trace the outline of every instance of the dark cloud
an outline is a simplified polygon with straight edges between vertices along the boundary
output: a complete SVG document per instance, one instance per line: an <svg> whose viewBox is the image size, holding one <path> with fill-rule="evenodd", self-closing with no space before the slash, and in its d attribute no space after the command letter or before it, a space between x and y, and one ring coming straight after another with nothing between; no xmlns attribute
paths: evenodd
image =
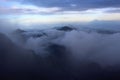
<svg viewBox="0 0 120 80"><path fill-rule="evenodd" d="M120 0L114 1L116 0L26 0L21 2L26 4L27 3L33 4L38 6L47 7L62 7L64 9L70 10L68 9L77 10L75 9L80 10L95 8L99 8L114 7L120 7L119 3L120 5Z"/></svg>

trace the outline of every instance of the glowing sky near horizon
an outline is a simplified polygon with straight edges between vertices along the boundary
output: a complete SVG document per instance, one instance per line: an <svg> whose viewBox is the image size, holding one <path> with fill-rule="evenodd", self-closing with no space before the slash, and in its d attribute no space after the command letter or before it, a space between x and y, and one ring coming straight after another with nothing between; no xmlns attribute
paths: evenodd
<svg viewBox="0 0 120 80"><path fill-rule="evenodd" d="M116 3L115 0L80 0L63 0L65 1L57 0L45 0L47 1L39 0L0 0L0 18L6 18L11 21L17 21L23 23L47 23L64 22L83 22L97 20L120 20L120 8L119 3L120 5L120 0L116 0L118 1Z"/></svg>

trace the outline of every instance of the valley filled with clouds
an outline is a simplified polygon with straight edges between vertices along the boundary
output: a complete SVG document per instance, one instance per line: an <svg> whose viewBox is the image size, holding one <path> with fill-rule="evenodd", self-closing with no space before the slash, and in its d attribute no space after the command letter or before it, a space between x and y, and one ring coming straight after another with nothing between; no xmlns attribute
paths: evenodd
<svg viewBox="0 0 120 80"><path fill-rule="evenodd" d="M2 23L2 26L0 32L0 51L1 59L0 57L1 65L1 76L6 76L11 79L13 75L13 77L18 79L18 76L21 76L21 79L28 79L32 78L39 79L49 79L47 80L54 79L72 79L70 80L78 79L82 79L86 80L90 79L94 80L99 79L110 79L116 77L118 77L119 72L120 58L119 59L120 53L119 55L120 49L119 50L120 45L119 42L120 38L119 23L104 22L100 28L101 21L95 21L85 25L73 26L71 25L67 26L65 25L57 27L53 27L46 29L38 29L37 27L37 30L20 28L15 28L12 24L8 26L8 25L5 24L11 24L6 22ZM109 28L105 27L109 25ZM29 76L32 75L31 77Z"/></svg>

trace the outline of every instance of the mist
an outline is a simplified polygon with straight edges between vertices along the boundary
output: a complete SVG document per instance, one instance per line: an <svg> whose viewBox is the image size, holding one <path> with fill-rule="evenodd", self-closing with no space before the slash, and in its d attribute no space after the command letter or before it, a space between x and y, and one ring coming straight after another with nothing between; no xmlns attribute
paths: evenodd
<svg viewBox="0 0 120 80"><path fill-rule="evenodd" d="M4 20L1 24L0 29L0 40L1 70L1 75L11 77L10 75L12 75L12 77L15 73L17 78L18 75L23 76L27 79L30 78L30 75L33 75L34 78L39 79L55 79L53 80L63 79L67 80L68 79L73 80L77 79L88 80L92 80L105 79L109 79L113 78L120 73L120 67L119 69L120 64L120 60L119 56L120 48L119 50L120 45L119 40L120 42L119 22L113 23L112 25L111 21L104 22L100 21L81 24L79 23L73 23L69 25L65 24L61 26L60 25L50 28L45 29L39 28L32 30L34 29L26 29L18 27ZM99 23L100 25L97 24ZM115 25L114 27L112 26ZM103 27L105 28L100 28Z"/></svg>

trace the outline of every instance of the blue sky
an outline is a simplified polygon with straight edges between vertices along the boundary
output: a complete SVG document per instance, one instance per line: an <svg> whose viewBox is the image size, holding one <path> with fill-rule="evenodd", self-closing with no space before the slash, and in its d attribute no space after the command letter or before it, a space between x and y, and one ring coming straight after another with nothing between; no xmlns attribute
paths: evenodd
<svg viewBox="0 0 120 80"><path fill-rule="evenodd" d="M7 16L9 17L17 17L17 19L15 18L15 21L24 21L24 23L28 23L33 22L33 23L38 22L44 23L49 22L49 23L53 22L75 22L99 20L120 20L120 0L0 0L0 17L2 17L2 18Z"/></svg>

